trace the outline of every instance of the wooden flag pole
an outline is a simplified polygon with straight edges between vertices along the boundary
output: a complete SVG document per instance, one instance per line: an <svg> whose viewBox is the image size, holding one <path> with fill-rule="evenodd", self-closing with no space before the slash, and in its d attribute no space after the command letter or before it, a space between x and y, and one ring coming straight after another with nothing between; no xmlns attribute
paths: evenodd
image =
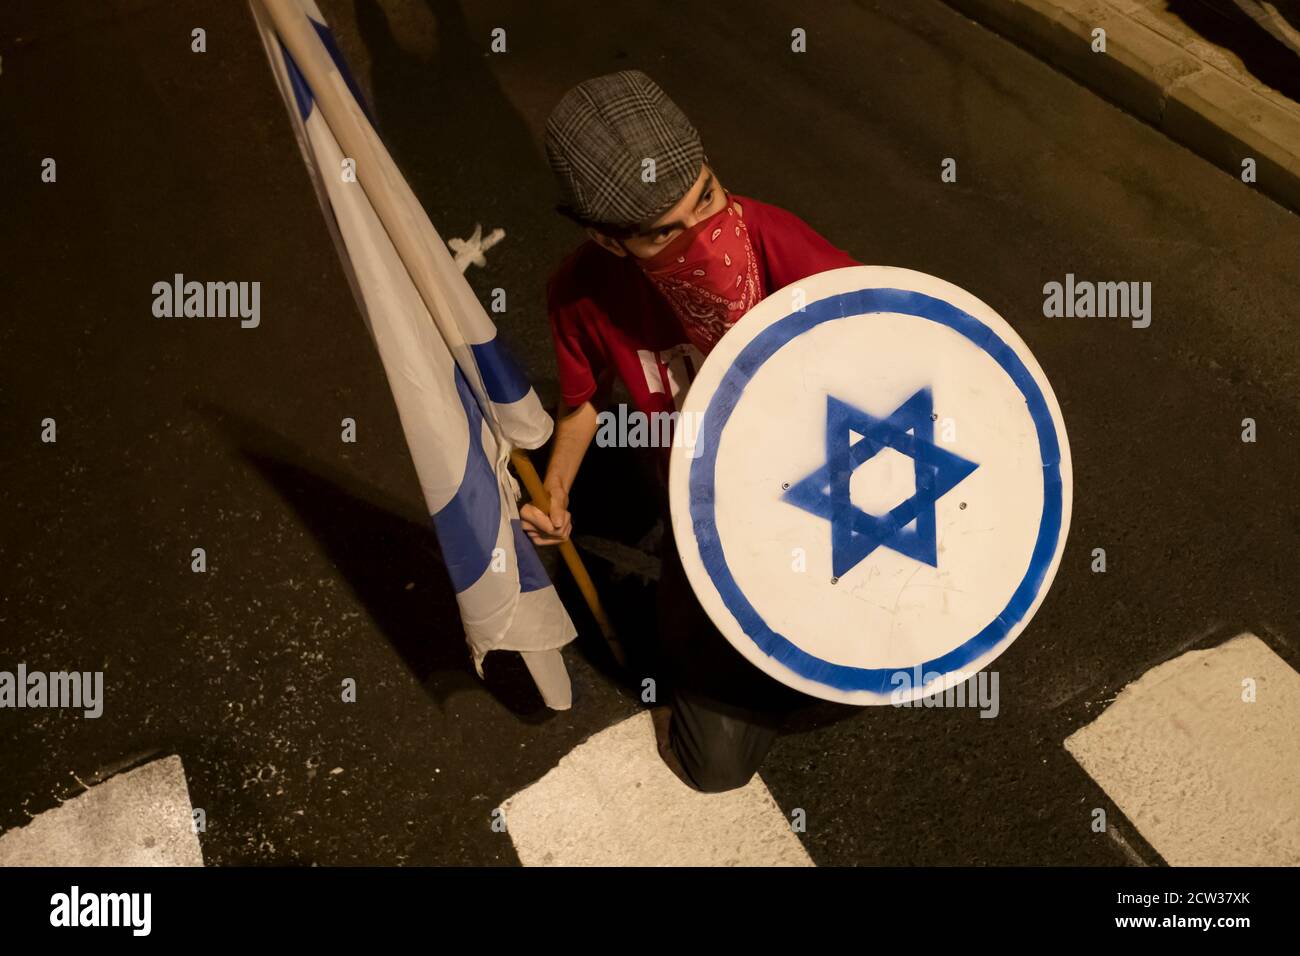
<svg viewBox="0 0 1300 956"><path fill-rule="evenodd" d="M626 667L626 656L596 591L594 584L581 558L571 540L565 540L559 546L560 553L599 627L617 664L621 667ZM550 509L550 497L526 452L521 449L512 449L511 460L523 483L533 504L549 515Z"/></svg>

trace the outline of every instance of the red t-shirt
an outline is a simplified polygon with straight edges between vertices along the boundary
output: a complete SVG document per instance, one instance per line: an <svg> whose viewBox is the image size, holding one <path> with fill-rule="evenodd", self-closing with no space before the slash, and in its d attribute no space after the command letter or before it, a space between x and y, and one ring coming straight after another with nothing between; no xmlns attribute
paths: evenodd
<svg viewBox="0 0 1300 956"><path fill-rule="evenodd" d="M565 403L572 408L594 398L598 404L606 397L614 374L623 380L637 409L647 414L675 411L704 356L691 344L671 306L631 258L615 256L588 239L559 266L547 285L548 308L556 351L560 390ZM798 217L784 209L732 194L740 206L758 263L762 297L806 276L859 263L819 235Z"/></svg>

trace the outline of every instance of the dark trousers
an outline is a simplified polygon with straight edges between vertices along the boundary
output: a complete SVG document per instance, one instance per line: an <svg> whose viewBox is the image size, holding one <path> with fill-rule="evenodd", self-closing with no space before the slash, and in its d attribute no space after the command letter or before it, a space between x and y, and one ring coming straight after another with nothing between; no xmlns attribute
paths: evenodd
<svg viewBox="0 0 1300 956"><path fill-rule="evenodd" d="M809 698L776 682L746 660L718 632L697 600L683 570L670 530L664 534L658 604L660 641L670 679L672 715L670 744L690 781L702 792L721 792L742 787L750 781L778 736L785 717Z"/></svg>

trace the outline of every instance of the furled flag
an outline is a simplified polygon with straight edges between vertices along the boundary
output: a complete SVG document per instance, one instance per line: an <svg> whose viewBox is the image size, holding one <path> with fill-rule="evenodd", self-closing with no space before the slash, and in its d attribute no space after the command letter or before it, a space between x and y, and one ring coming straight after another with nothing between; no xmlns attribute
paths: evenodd
<svg viewBox="0 0 1300 956"><path fill-rule="evenodd" d="M493 324L375 132L361 95L318 8L312 0L249 0L276 79L288 107L300 147L358 303L379 351L458 603L476 669L482 675L482 659L490 650L520 650L548 706L562 710L570 705L570 686L558 651L576 632L518 519L518 488L507 467L512 447L537 448L551 436L552 422L526 379L502 345Z"/></svg>

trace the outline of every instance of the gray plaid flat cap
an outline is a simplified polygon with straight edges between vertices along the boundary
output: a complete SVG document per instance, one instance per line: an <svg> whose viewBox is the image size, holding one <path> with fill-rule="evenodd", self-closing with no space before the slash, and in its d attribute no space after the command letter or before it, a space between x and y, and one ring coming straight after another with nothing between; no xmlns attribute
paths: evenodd
<svg viewBox="0 0 1300 956"><path fill-rule="evenodd" d="M549 116L545 132L546 154L560 186L562 203L575 215L590 222L629 228L651 221L675 205L695 182L705 157L697 130L657 84L641 71L623 71L587 80L567 92ZM654 159L654 181L643 180L644 160Z"/></svg>

